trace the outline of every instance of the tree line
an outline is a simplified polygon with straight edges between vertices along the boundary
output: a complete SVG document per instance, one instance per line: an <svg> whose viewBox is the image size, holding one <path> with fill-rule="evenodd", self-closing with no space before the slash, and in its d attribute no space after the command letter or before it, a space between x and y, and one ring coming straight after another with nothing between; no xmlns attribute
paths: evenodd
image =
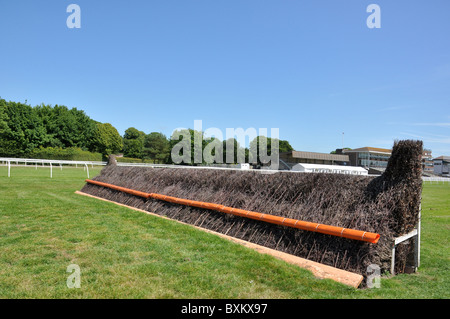
<svg viewBox="0 0 450 319"><path fill-rule="evenodd" d="M260 142L259 136L250 142L250 149L243 146L234 138L222 141L215 138L205 138L204 133L188 129L184 131L177 131L169 138L159 132L151 132L147 134L133 127L128 128L122 137L111 123L103 123L93 120L81 110L60 105L51 106L43 104L33 107L25 103L7 101L0 98L0 157L34 157L62 159L61 157L67 156L63 159L80 159L80 155L86 161L90 153L97 154L101 157L105 158L111 154L122 153L124 157L150 161L156 163L172 163L172 151L179 141L178 136L183 133L190 134L190 160L183 163L194 165L199 163L194 161L198 147L193 146L195 138L201 138L201 152L208 148L209 154L214 157L214 162L225 163L240 163L238 156L243 154L247 163L252 149L257 148ZM288 141L278 140L279 152L289 151L293 150ZM264 140L268 147L268 155L270 155L270 144L273 140L269 138ZM203 163L209 159L202 158Z"/></svg>
<svg viewBox="0 0 450 319"><path fill-rule="evenodd" d="M25 103L15 102L10 102L0 99L0 156L15 157L27 157L38 149L77 149L107 155L121 150L123 146L122 138L116 129L109 123L101 123L93 120L82 111L75 108L70 109L65 106L59 105L52 106L43 104L33 107Z"/></svg>
<svg viewBox="0 0 450 319"><path fill-rule="evenodd" d="M261 157L259 152L263 150L264 155L271 156L272 144L275 139L268 137L256 136L249 144L248 148L241 145L236 138L229 138L222 141L214 137L209 137L205 136L204 132L191 129L183 129L174 131L171 137L167 138L164 134L156 132L152 132L148 134L133 127L129 127L125 132L123 139L123 154L127 157L138 158L144 160L148 159L155 163L159 163L180 164L174 159L174 155L182 160L182 164L189 165L193 165L215 163L225 163L230 164L248 162L261 164ZM287 140L277 140L277 153L290 151L294 150Z"/></svg>

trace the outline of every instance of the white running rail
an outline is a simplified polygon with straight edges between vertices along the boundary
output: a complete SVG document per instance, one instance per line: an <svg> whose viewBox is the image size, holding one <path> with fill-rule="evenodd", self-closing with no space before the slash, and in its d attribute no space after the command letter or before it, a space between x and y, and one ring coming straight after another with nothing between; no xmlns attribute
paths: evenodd
<svg viewBox="0 0 450 319"><path fill-rule="evenodd" d="M0 165L6 165L8 168L8 177L11 177L11 166L29 166L33 165L36 169L40 166L46 166L50 167L50 178L54 177L53 176L53 166L59 166L62 171L63 165L71 165L77 167L82 165L87 173L87 177L89 178L89 166L93 167L96 166L103 166L107 164L106 162L94 161L82 161L60 160L39 159L17 158L4 158L0 157Z"/></svg>

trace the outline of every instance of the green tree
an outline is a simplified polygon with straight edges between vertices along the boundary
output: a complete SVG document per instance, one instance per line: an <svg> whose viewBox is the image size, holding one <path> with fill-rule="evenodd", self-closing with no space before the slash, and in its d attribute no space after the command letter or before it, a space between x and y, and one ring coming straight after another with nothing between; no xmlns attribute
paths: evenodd
<svg viewBox="0 0 450 319"><path fill-rule="evenodd" d="M170 143L165 135L161 133L156 132L152 132L145 136L144 142L144 146L143 151L144 157L152 160L156 163L166 163L169 161L170 153Z"/></svg>
<svg viewBox="0 0 450 319"><path fill-rule="evenodd" d="M224 151L223 142L217 138L215 137L208 137L207 139L206 137L204 143L202 143L202 156L203 154L202 162L206 164L219 163L224 163Z"/></svg>
<svg viewBox="0 0 450 319"><path fill-rule="evenodd" d="M245 149L241 147L237 140L234 138L230 138L225 141L223 141L223 146L224 154L223 152L224 163L230 164L246 162L247 159Z"/></svg>
<svg viewBox="0 0 450 319"><path fill-rule="evenodd" d="M274 138L262 136L258 136L250 142L250 161L254 157L252 162L256 162L261 163L261 158L265 156L272 156L272 151L272 150L277 153L273 155L277 157L280 153L293 151L294 149L289 142L285 140L281 140ZM255 156L258 158L254 158Z"/></svg>
<svg viewBox="0 0 450 319"><path fill-rule="evenodd" d="M118 132L116 128L115 128L109 123L97 123L93 138L93 144L96 151L100 153L105 157L117 152L121 151L123 147L123 143L122 138Z"/></svg>
<svg viewBox="0 0 450 319"><path fill-rule="evenodd" d="M3 126L2 135L2 149L3 155L12 156L23 156L35 148L46 143L48 137L42 121L30 105L13 102L2 102L2 128Z"/></svg>
<svg viewBox="0 0 450 319"><path fill-rule="evenodd" d="M123 144L124 156L129 157L139 158L143 158L144 142L146 135L143 131L140 131L133 127L129 127L125 132L123 140Z"/></svg>
<svg viewBox="0 0 450 319"><path fill-rule="evenodd" d="M190 129L183 129L179 130L175 130L173 133L169 142L171 155L168 162L172 163L188 165L196 165L204 163L203 152L204 148L209 143L204 138L203 132Z"/></svg>
<svg viewBox="0 0 450 319"><path fill-rule="evenodd" d="M0 99L0 136L2 136L2 134L7 134L5 133L9 130L8 123L8 118L6 112L6 101L2 99Z"/></svg>
<svg viewBox="0 0 450 319"><path fill-rule="evenodd" d="M343 152L341 151L347 150L351 150L351 148L347 147L342 148L344 149L337 149L335 150L330 152L330 154L340 154Z"/></svg>
<svg viewBox="0 0 450 319"><path fill-rule="evenodd" d="M81 110L75 108L69 109L65 106L54 105L54 107L43 104L35 107L34 110L39 118L41 119L46 131L47 136L46 141L42 146L47 147L63 147L61 148L78 147L87 150L92 149L92 140L95 129L95 122L91 119Z"/></svg>
<svg viewBox="0 0 450 319"><path fill-rule="evenodd" d="M138 139L123 139L123 147L124 155L125 157L138 158L143 158L143 141Z"/></svg>
<svg viewBox="0 0 450 319"><path fill-rule="evenodd" d="M54 111L53 107L49 105L41 104L40 106L36 106L35 109L37 116L41 118L43 124L46 129L47 138L45 143L40 146L45 147L63 147L64 145L59 139L55 132L55 128L57 120Z"/></svg>
<svg viewBox="0 0 450 319"><path fill-rule="evenodd" d="M285 152L289 152L294 150L293 148L287 140L279 140L279 151L280 153Z"/></svg>
<svg viewBox="0 0 450 319"><path fill-rule="evenodd" d="M137 129L133 127L131 127L126 130L125 131L124 135L124 139L144 139L146 135L144 132Z"/></svg>
<svg viewBox="0 0 450 319"><path fill-rule="evenodd" d="M56 105L55 107L43 104L35 107L30 106L25 103L10 102L0 99L0 155L15 157L31 156L33 150L39 148L79 148L85 151L94 151L98 146L95 141L94 134L97 129L95 121L91 119L81 110L75 108L69 109L65 106Z"/></svg>
<svg viewBox="0 0 450 319"><path fill-rule="evenodd" d="M5 100L4 99L0 99L0 155L9 156L11 156L11 151L10 151L13 147L13 146L10 139L9 141L9 136L11 135L9 126L8 125L8 120L9 120L7 115L6 110L7 105Z"/></svg>
<svg viewBox="0 0 450 319"><path fill-rule="evenodd" d="M250 142L249 157L249 162L261 164L262 163L267 164L269 156L272 160L278 157L280 152L285 152L292 151L293 149L289 142L285 140L281 140L273 138L262 136L258 136Z"/></svg>
<svg viewBox="0 0 450 319"><path fill-rule="evenodd" d="M37 112L40 113L42 119L47 127L47 131L51 138L51 144L57 144L49 146L78 147L85 149L91 148L91 141L95 128L95 122L90 119L84 112L75 108L69 109L65 106L55 105L53 108L45 106L36 107Z"/></svg>

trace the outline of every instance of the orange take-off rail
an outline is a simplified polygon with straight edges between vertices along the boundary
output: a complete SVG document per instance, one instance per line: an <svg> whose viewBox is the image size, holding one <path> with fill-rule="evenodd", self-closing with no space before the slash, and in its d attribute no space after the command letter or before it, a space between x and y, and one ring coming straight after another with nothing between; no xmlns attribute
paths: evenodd
<svg viewBox="0 0 450 319"><path fill-rule="evenodd" d="M212 210L261 221L284 226L336 236L373 243L377 243L381 235L375 233L316 223L304 221L267 214L240 209L229 207L223 205L179 198L155 193L146 193L122 187L107 183L87 179L86 182L92 184L127 193L136 196L146 198L146 199L151 198L168 202Z"/></svg>

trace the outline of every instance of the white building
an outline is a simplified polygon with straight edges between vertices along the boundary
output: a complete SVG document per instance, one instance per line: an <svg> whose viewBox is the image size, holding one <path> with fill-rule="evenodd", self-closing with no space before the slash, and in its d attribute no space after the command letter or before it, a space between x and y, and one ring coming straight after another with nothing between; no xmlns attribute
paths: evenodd
<svg viewBox="0 0 450 319"><path fill-rule="evenodd" d="M335 173L340 174L361 175L368 175L368 170L362 167L351 166L333 165L311 164L303 163L299 163L293 166L291 170L293 171L317 173Z"/></svg>

